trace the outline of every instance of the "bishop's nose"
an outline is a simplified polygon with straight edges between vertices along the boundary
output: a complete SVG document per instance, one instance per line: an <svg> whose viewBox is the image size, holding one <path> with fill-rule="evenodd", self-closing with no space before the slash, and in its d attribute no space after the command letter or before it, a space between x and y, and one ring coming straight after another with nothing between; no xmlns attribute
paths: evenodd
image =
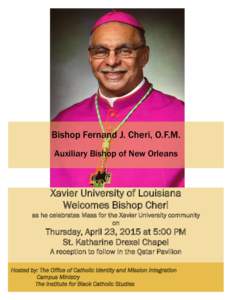
<svg viewBox="0 0 232 300"><path fill-rule="evenodd" d="M109 53L109 54L105 59L106 64L110 66L115 66L119 64L120 64L120 58L114 50L111 50Z"/></svg>

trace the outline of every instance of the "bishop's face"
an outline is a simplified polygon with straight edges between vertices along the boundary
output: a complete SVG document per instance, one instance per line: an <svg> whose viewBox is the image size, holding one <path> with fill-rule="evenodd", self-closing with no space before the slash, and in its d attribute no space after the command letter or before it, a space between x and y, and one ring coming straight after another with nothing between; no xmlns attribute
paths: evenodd
<svg viewBox="0 0 232 300"><path fill-rule="evenodd" d="M89 60L93 72L99 83L100 88L103 94L108 97L115 97L122 96L128 93L136 87L140 83L143 78L143 68L148 61L149 51L148 47L144 47L141 37L138 30L132 26L116 22L111 22L99 26L93 33L90 39L89 56Z"/></svg>

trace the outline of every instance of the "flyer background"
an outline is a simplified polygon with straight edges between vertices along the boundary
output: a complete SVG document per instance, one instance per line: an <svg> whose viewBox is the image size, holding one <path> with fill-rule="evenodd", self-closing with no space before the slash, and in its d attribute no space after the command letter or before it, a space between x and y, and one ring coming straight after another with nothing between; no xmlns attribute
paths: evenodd
<svg viewBox="0 0 232 300"><path fill-rule="evenodd" d="M232 51L231 34L232 23L230 1L178 1L171 0L151 1L128 1L125 7L125 1L90 1L82 4L78 1L36 1L23 0L19 1L2 1L0 16L1 44L1 115L0 119L1 129L0 161L1 171L0 232L1 236L0 259L0 297L7 299L31 299L31 293L8 293L7 282L8 261L7 256L7 187L49 187L49 169L13 169L7 170L7 127L9 121L48 121L50 116L50 53L49 49L50 29L50 8L82 8L106 7L165 8L185 8L185 83L186 121L225 121L225 135L228 139L225 144L227 169L223 170L215 169L186 169L186 187L225 187L225 293L219 293L165 293L159 293L159 299L191 299L198 297L205 299L228 299L231 295L231 258L232 248L230 240L231 216L231 202L230 191L231 181L229 173L231 146L230 138L231 118L231 55ZM69 299L84 298L88 296L93 297L93 293L33 293L33 299L41 299L48 296L53 299L62 299L68 296ZM95 293L94 297L100 299L128 297L128 293ZM151 293L144 293L148 299L153 299L155 295ZM139 299L143 294L137 293L132 296Z"/></svg>

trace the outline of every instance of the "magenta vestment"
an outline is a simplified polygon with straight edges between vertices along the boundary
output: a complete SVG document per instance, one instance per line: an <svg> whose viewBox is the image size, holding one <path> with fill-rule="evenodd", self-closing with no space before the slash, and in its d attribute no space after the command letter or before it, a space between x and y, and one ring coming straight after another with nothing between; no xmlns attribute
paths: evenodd
<svg viewBox="0 0 232 300"><path fill-rule="evenodd" d="M111 183L106 187L184 187L184 168L175 168L171 169L167 168L145 169L128 169L107 169L112 175ZM184 103L172 96L167 95L154 89L147 99L138 108L130 117L127 121L146 122L164 122L184 122ZM142 87L133 94L116 100L112 108L104 98L99 97L99 107L101 116L103 121L120 122L126 115L143 96L149 87L147 80ZM65 168L61 169L51 169L50 183L51 187L90 187L90 175L96 171L96 168L88 169ZM94 101L95 95L83 101L72 106L58 114L54 121L91 121L98 122Z"/></svg>

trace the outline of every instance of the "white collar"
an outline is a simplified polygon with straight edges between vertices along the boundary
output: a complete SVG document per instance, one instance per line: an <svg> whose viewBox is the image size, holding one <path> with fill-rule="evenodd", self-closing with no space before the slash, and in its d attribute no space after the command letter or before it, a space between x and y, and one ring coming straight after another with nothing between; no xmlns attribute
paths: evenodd
<svg viewBox="0 0 232 300"><path fill-rule="evenodd" d="M142 87L142 86L145 82L145 81L144 77L143 80L131 91L125 95L124 95L120 97L107 97L103 95L99 87L99 93L101 97L107 100L111 107L113 107L114 104L117 99L118 101L118 99L126 97L132 94Z"/></svg>

